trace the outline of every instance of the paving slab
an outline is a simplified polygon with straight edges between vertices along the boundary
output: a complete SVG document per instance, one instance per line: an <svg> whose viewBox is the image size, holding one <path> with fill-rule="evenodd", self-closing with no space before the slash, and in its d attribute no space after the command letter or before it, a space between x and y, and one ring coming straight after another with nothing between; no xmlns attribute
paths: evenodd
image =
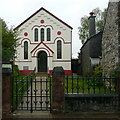
<svg viewBox="0 0 120 120"><path fill-rule="evenodd" d="M76 119L83 120L120 120L120 113L87 113L89 112L85 113L66 113L56 114L52 114L49 112L37 112L37 111L32 113L28 112L22 112L24 111L20 112L19 112L15 114L15 113L8 116L4 116L4 119L2 120L52 120L50 119L55 120L78 120Z"/></svg>

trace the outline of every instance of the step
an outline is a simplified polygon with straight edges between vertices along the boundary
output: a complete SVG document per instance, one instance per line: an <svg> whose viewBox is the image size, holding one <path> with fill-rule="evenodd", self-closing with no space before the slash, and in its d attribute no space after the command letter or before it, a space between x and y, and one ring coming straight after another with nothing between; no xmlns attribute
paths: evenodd
<svg viewBox="0 0 120 120"><path fill-rule="evenodd" d="M48 76L48 73L46 72L38 72L37 71L36 76Z"/></svg>

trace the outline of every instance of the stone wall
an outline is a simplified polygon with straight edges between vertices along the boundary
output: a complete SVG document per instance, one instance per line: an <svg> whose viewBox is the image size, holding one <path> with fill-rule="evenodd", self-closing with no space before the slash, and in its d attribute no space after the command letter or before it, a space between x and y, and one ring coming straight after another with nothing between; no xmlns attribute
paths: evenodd
<svg viewBox="0 0 120 120"><path fill-rule="evenodd" d="M120 109L118 109L118 105L117 105L118 103L117 98L118 100L118 96L113 94L109 95L109 94L104 95L106 94L65 94L65 112L71 113L78 112L78 113L81 112L116 112Z"/></svg>
<svg viewBox="0 0 120 120"><path fill-rule="evenodd" d="M118 39L119 34L118 21L118 10L119 2L109 2L108 9L107 17L105 26L103 34L102 45L102 61L103 71L103 75L107 76L108 77L110 73L111 70L115 69L119 62L119 50L118 52L119 44L119 37Z"/></svg>

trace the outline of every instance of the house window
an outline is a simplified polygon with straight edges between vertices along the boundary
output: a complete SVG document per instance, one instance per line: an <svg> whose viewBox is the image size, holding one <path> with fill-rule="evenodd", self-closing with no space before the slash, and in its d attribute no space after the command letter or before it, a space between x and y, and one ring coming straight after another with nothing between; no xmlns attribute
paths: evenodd
<svg viewBox="0 0 120 120"><path fill-rule="evenodd" d="M23 66L23 70L29 70L29 66Z"/></svg>
<svg viewBox="0 0 120 120"><path fill-rule="evenodd" d="M57 59L61 59L62 57L62 44L60 40L58 40L57 43Z"/></svg>
<svg viewBox="0 0 120 120"><path fill-rule="evenodd" d="M28 42L26 40L24 43L24 59L28 59Z"/></svg>
<svg viewBox="0 0 120 120"><path fill-rule="evenodd" d="M47 28L47 41L51 41L51 32L50 28Z"/></svg>
<svg viewBox="0 0 120 120"><path fill-rule="evenodd" d="M45 29L41 28L41 41L44 41L44 30Z"/></svg>
<svg viewBox="0 0 120 120"><path fill-rule="evenodd" d="M38 30L39 29L35 28L34 33L34 40L37 41L38 41Z"/></svg>

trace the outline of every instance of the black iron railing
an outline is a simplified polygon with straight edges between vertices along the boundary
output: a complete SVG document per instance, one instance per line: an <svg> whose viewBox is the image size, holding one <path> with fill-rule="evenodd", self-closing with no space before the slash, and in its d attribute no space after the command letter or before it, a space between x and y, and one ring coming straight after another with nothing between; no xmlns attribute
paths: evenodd
<svg viewBox="0 0 120 120"><path fill-rule="evenodd" d="M71 76L66 76L65 79L65 111L68 112L114 112L119 111L119 103L120 105L119 98L120 100L119 95L117 92L117 79L115 78L97 78L89 77Z"/></svg>
<svg viewBox="0 0 120 120"><path fill-rule="evenodd" d="M31 75L25 76L18 76L14 78L13 83L13 110L17 109L18 105L19 105L23 98L23 96L27 91L27 94L29 90L28 89L30 85L30 81L34 79L35 77L33 73L29 74Z"/></svg>
<svg viewBox="0 0 120 120"><path fill-rule="evenodd" d="M117 84L116 78L103 78L105 77L101 78L103 77L99 78L88 77L72 76L66 76L65 79L65 93L87 93L92 94L92 93L96 94L94 93L101 94L99 93L103 94L107 94L116 93L116 82Z"/></svg>
<svg viewBox="0 0 120 120"><path fill-rule="evenodd" d="M35 74L32 74L28 76L23 78L24 79L17 79L19 78L14 79L13 96L13 110L23 110L27 111L26 110L31 112L36 111L50 111L51 109L51 83L50 79L51 80L50 78L49 80L47 76L36 77Z"/></svg>

